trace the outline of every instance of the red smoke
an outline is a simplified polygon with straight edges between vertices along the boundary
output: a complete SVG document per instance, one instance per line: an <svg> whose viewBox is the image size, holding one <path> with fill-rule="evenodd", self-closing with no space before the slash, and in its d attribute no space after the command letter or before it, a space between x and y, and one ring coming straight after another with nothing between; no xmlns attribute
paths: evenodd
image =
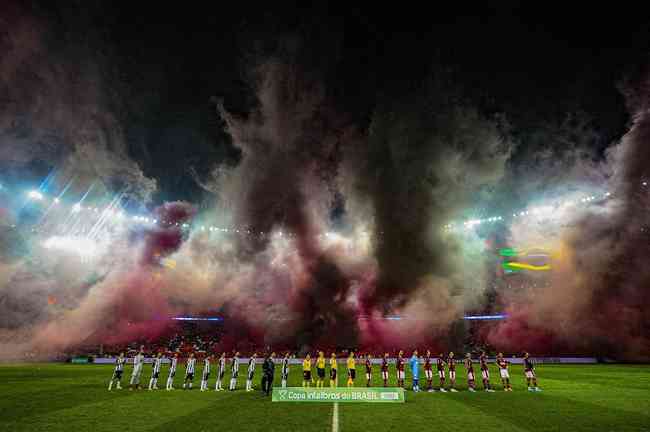
<svg viewBox="0 0 650 432"><path fill-rule="evenodd" d="M183 243L183 231L182 224L190 220L195 213L195 208L188 203L178 202L170 202L156 208L154 212L158 218L158 225L154 228L146 231L145 236L144 248L142 252L141 261L142 265L150 265L158 262L160 258L167 256L177 251Z"/></svg>

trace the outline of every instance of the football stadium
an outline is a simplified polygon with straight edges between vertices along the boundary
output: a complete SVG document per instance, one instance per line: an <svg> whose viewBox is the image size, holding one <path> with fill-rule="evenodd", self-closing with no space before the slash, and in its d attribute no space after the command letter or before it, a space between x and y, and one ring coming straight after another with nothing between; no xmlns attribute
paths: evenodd
<svg viewBox="0 0 650 432"><path fill-rule="evenodd" d="M104 1L5 1L0 14L0 431L200 431L217 430L286 431L496 430L503 431L650 431L650 29L643 14L615 9L585 11L568 7L560 14L503 2L470 8L438 5L435 15L405 5L358 7L328 3L260 6L232 4L156 6Z"/></svg>

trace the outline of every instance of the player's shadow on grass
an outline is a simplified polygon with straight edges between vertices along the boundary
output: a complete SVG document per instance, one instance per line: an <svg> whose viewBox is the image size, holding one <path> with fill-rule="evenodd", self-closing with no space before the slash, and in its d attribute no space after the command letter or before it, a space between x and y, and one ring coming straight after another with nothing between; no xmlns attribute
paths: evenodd
<svg viewBox="0 0 650 432"><path fill-rule="evenodd" d="M487 414L508 422L523 429L532 430L544 430L550 425L566 425L566 429L574 432L584 430L618 431L627 430L633 431L648 430L650 423L650 416L554 395L547 393L539 394L526 392L525 396L501 393L489 395L478 394L476 398L472 397L455 398L456 402L468 405L470 409L477 409ZM495 409L495 398L500 398L502 403ZM580 422L573 422L574 418L579 418Z"/></svg>
<svg viewBox="0 0 650 432"><path fill-rule="evenodd" d="M67 409L75 407L129 396L135 394L127 389L109 392L103 386L99 389L96 384L87 384L52 388L48 388L47 391L39 391L35 390L31 392L15 393L0 402L1 410L0 423L16 421L26 417L39 416L55 411Z"/></svg>

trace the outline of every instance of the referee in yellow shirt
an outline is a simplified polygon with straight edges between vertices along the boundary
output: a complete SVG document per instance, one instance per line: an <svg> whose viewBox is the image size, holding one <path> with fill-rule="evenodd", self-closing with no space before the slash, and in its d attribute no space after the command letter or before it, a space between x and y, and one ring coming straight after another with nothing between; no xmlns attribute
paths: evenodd
<svg viewBox="0 0 650 432"><path fill-rule="evenodd" d="M349 387L353 387L354 385L354 381L356 377L356 366L355 362L354 353L352 350L347 360L348 377L347 386Z"/></svg>
<svg viewBox="0 0 650 432"><path fill-rule="evenodd" d="M337 387L337 360L336 355L334 352L331 354L330 363L330 387L335 388L333 387Z"/></svg>
<svg viewBox="0 0 650 432"><path fill-rule="evenodd" d="M320 350L316 363L318 380L317 381L317 387L323 388L323 385L325 377L325 366L326 360L324 356L324 352Z"/></svg>
<svg viewBox="0 0 650 432"><path fill-rule="evenodd" d="M303 387L310 387L311 381L311 359L309 354L306 354L306 356L303 362Z"/></svg>

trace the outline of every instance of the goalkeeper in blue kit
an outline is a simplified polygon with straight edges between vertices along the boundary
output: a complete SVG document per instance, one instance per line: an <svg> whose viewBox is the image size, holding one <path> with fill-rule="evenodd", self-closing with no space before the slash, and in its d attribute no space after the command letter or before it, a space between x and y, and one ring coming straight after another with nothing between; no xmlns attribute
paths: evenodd
<svg viewBox="0 0 650 432"><path fill-rule="evenodd" d="M419 362L418 351L414 350L411 358L409 361L412 371L412 376L413 384L412 388L414 392L419 392Z"/></svg>

